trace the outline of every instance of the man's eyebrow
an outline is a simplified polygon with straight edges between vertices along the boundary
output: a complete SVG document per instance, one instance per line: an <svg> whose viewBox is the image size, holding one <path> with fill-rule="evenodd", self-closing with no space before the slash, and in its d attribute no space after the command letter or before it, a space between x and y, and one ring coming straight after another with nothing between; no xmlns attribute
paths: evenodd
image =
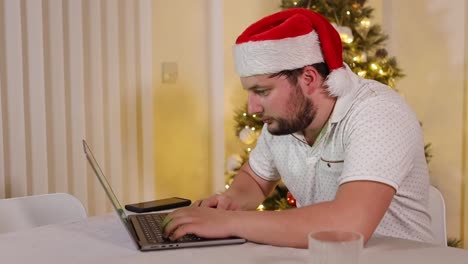
<svg viewBox="0 0 468 264"><path fill-rule="evenodd" d="M257 85L254 85L250 87L245 88L245 90L249 91L253 91L261 89L269 89L273 88L269 85L261 85L255 84Z"/></svg>
<svg viewBox="0 0 468 264"><path fill-rule="evenodd" d="M248 87L244 88L244 90L251 91L252 90L256 90L260 88L260 86L256 85L255 85Z"/></svg>

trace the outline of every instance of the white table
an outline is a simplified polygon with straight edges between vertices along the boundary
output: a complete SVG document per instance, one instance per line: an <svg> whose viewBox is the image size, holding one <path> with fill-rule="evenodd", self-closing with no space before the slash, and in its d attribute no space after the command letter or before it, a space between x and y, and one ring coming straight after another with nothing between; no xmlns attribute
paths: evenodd
<svg viewBox="0 0 468 264"><path fill-rule="evenodd" d="M308 251L301 249L285 248L249 243L238 245L142 252L137 250L117 216L113 214L88 218L81 221L47 226L10 233L0 234L0 263L10 264L23 263L45 264L64 263L99 263L103 264L128 263L136 264L141 263L157 264L162 263L234 263L285 264L289 263L300 264L308 263ZM361 264L396 264L413 263L430 264L434 263L455 264L461 263L468 264L468 250L464 250L390 238L379 238L369 241L362 255Z"/></svg>

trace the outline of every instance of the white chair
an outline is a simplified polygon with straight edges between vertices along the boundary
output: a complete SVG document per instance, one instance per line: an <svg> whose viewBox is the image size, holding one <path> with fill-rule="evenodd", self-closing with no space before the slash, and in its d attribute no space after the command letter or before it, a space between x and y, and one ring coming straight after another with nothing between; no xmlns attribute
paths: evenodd
<svg viewBox="0 0 468 264"><path fill-rule="evenodd" d="M440 191L433 186L430 186L429 190L428 209L429 214L431 218L431 226L434 236L435 242L439 245L447 246L446 220L446 211L444 199Z"/></svg>
<svg viewBox="0 0 468 264"><path fill-rule="evenodd" d="M63 193L54 193L49 194L21 197L5 199L0 199L0 211L2 212L2 216L0 219L0 233L4 233L14 231L51 224L73 221L85 218L87 217L86 211L81 202L75 197L69 194Z"/></svg>

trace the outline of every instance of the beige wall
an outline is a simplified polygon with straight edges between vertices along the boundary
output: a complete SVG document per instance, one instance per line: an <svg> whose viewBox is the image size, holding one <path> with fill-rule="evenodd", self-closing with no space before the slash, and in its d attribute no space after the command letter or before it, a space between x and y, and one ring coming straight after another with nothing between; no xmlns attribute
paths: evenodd
<svg viewBox="0 0 468 264"><path fill-rule="evenodd" d="M153 55L155 86L155 107L154 111L155 129L155 155L156 193L158 197L175 196L181 196L193 199L199 199L211 193L212 178L210 164L211 155L210 150L209 87L208 42L209 2L205 0L193 0L189 1L153 1L154 51ZM176 83L162 83L161 74L161 62L176 62L178 66L178 78Z"/></svg>

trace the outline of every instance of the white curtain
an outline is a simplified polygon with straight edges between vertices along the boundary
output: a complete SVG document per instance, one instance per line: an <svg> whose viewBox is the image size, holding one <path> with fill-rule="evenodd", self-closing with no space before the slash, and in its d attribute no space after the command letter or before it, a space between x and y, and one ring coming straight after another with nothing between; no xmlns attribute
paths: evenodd
<svg viewBox="0 0 468 264"><path fill-rule="evenodd" d="M106 0L0 0L0 192L0 198L5 198L55 192L68 192L79 198L87 208L90 215L107 211L109 205L102 189L86 162L81 143L82 139L87 140L103 170L107 175L118 197L128 202L153 199L155 195L154 156L153 86L151 0L128 1Z"/></svg>

